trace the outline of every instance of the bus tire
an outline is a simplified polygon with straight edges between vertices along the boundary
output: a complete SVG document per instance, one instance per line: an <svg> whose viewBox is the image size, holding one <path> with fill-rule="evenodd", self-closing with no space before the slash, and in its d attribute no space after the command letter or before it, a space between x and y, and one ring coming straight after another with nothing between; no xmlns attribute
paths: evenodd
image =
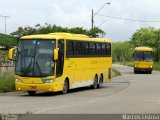
<svg viewBox="0 0 160 120"><path fill-rule="evenodd" d="M135 69L134 68L134 73L137 74L139 72Z"/></svg>
<svg viewBox="0 0 160 120"><path fill-rule="evenodd" d="M68 92L69 86L69 81L66 79L64 82L62 93L62 94L66 94Z"/></svg>
<svg viewBox="0 0 160 120"><path fill-rule="evenodd" d="M102 88L103 84L103 75L100 75L99 81L98 88Z"/></svg>
<svg viewBox="0 0 160 120"><path fill-rule="evenodd" d="M93 89L97 89L98 85L98 77L99 76L95 75L93 85L92 87Z"/></svg>
<svg viewBox="0 0 160 120"><path fill-rule="evenodd" d="M149 74L152 74L152 71L148 71Z"/></svg>
<svg viewBox="0 0 160 120"><path fill-rule="evenodd" d="M36 93L36 91L27 91L30 96L34 96Z"/></svg>

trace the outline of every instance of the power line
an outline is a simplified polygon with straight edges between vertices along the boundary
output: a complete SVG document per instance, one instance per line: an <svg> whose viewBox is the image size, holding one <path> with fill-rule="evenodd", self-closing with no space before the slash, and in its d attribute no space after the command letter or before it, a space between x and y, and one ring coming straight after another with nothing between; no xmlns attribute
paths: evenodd
<svg viewBox="0 0 160 120"><path fill-rule="evenodd" d="M96 14L103 17L111 18L112 19L116 19L128 21L137 22L152 22L157 23L155 22L160 22L160 21L156 21L150 20L149 21L143 20L134 19L124 18L119 17L109 16L101 14Z"/></svg>

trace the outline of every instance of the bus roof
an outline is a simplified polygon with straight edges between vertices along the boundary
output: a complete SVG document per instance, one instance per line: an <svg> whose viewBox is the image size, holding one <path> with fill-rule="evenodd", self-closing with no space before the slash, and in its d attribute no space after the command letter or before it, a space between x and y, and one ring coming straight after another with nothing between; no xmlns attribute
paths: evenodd
<svg viewBox="0 0 160 120"><path fill-rule="evenodd" d="M153 51L153 49L149 47L148 47L140 46L142 47L137 47L133 50L136 51Z"/></svg>
<svg viewBox="0 0 160 120"><path fill-rule="evenodd" d="M110 40L105 38L90 38L90 37L86 35L78 34L64 33L51 33L47 34L43 34L35 35L30 35L21 37L21 40L26 39L64 39L79 40L90 41L94 41L98 42L99 41L104 42L102 41L106 42L110 42Z"/></svg>

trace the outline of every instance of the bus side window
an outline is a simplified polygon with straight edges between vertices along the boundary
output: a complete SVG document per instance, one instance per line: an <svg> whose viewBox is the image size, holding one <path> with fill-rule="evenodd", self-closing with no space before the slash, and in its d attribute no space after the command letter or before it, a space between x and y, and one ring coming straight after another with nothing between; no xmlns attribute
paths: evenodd
<svg viewBox="0 0 160 120"><path fill-rule="evenodd" d="M66 57L68 58L69 57L73 57L74 53L74 46L73 41L68 40L66 43Z"/></svg>
<svg viewBox="0 0 160 120"><path fill-rule="evenodd" d="M101 56L102 52L102 48L101 43L96 43L96 52L98 56Z"/></svg>
<svg viewBox="0 0 160 120"><path fill-rule="evenodd" d="M96 53L95 49L96 51L95 47L96 49L95 44L95 43L90 42L89 45L89 54L92 56L94 56Z"/></svg>
<svg viewBox="0 0 160 120"><path fill-rule="evenodd" d="M106 54L106 47L105 43L102 43L102 55L105 56Z"/></svg>
<svg viewBox="0 0 160 120"><path fill-rule="evenodd" d="M82 55L84 56L88 56L89 54L89 46L88 42L82 42Z"/></svg>
<svg viewBox="0 0 160 120"><path fill-rule="evenodd" d="M112 44L108 43L106 45L107 56L111 56L111 45Z"/></svg>
<svg viewBox="0 0 160 120"><path fill-rule="evenodd" d="M80 56L82 55L82 51L81 42L77 41L75 41L74 44L74 53L75 57Z"/></svg>

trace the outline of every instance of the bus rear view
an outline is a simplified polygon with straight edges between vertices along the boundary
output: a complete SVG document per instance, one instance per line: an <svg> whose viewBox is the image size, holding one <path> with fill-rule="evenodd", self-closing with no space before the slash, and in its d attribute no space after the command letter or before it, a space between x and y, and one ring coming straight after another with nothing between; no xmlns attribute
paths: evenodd
<svg viewBox="0 0 160 120"><path fill-rule="evenodd" d="M147 73L151 74L153 69L153 49L148 47L136 47L134 50L134 73L144 72Z"/></svg>

